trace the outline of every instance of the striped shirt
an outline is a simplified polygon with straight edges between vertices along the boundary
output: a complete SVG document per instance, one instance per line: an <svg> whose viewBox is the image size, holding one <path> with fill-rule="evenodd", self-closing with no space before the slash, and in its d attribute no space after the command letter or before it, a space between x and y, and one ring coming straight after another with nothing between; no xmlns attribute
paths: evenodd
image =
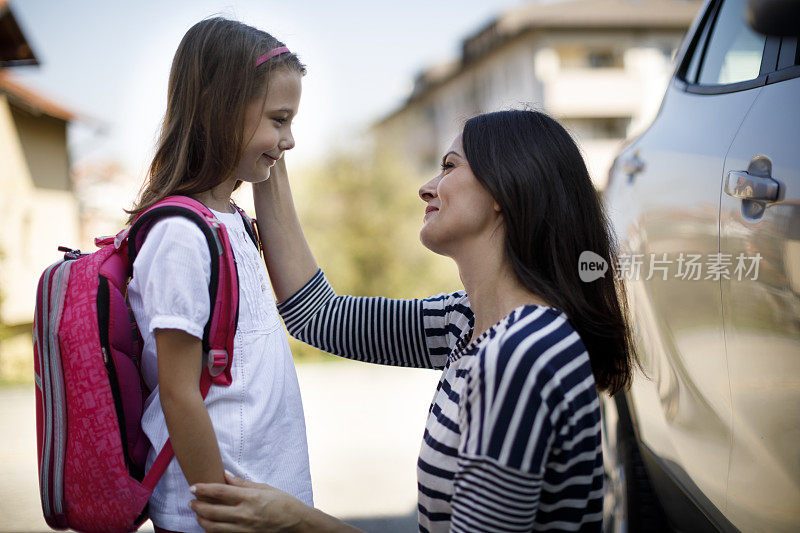
<svg viewBox="0 0 800 533"><path fill-rule="evenodd" d="M518 308L470 343L475 319L464 291L415 300L337 296L320 270L302 289L278 307L292 336L327 352L360 361L399 366L444 369L429 411L418 463L418 511L420 531L601 531L603 476L599 402L587 352L578 335L562 312L549 307L530 305Z"/></svg>

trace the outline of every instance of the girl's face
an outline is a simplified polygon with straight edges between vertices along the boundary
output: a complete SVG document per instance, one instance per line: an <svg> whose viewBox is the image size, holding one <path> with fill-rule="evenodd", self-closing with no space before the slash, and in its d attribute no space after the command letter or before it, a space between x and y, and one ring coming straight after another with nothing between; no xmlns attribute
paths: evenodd
<svg viewBox="0 0 800 533"><path fill-rule="evenodd" d="M287 69L279 69L271 74L270 81L266 90L266 95L255 98L248 106L245 115L245 135L246 143L235 175L236 179L253 183L269 179L270 169L286 150L293 148L295 144L291 131L291 123L298 110L301 93L301 74Z"/></svg>
<svg viewBox="0 0 800 533"><path fill-rule="evenodd" d="M451 256L457 251L460 245L484 237L489 239L501 221L500 208L488 191L482 186L473 173L463 152L461 134L453 142L442 160L442 170L439 174L420 188L419 195L427 204L423 227L420 232L420 240L426 247L439 254Z"/></svg>

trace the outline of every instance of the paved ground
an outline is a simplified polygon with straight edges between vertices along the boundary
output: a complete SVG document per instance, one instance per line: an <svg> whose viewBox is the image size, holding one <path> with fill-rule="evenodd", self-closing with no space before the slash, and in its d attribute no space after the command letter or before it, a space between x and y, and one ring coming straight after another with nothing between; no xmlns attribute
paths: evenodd
<svg viewBox="0 0 800 533"><path fill-rule="evenodd" d="M306 413L315 501L318 507L369 532L391 533L416 531L416 493L415 464L429 402L433 395L439 373L432 371L392 368L350 362L298 365L298 372ZM36 468L35 415L33 390L32 386L0 389L0 532L32 532L49 531L41 515Z"/></svg>

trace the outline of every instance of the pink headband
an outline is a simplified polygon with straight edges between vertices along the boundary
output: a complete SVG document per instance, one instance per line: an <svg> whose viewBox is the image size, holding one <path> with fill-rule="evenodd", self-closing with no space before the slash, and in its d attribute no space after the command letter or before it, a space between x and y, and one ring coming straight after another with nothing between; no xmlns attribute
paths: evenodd
<svg viewBox="0 0 800 533"><path fill-rule="evenodd" d="M291 53L287 46L282 46L274 49L260 56L257 60L255 66L257 67L272 58L278 55L285 53Z"/></svg>

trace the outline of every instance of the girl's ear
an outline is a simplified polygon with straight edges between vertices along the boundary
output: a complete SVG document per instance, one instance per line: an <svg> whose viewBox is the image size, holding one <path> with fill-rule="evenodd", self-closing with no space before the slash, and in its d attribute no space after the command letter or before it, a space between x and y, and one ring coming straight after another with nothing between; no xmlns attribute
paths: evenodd
<svg viewBox="0 0 800 533"><path fill-rule="evenodd" d="M500 213L502 212L502 210L500 206L497 202L498 201L494 201L493 206L493 208L495 212Z"/></svg>

